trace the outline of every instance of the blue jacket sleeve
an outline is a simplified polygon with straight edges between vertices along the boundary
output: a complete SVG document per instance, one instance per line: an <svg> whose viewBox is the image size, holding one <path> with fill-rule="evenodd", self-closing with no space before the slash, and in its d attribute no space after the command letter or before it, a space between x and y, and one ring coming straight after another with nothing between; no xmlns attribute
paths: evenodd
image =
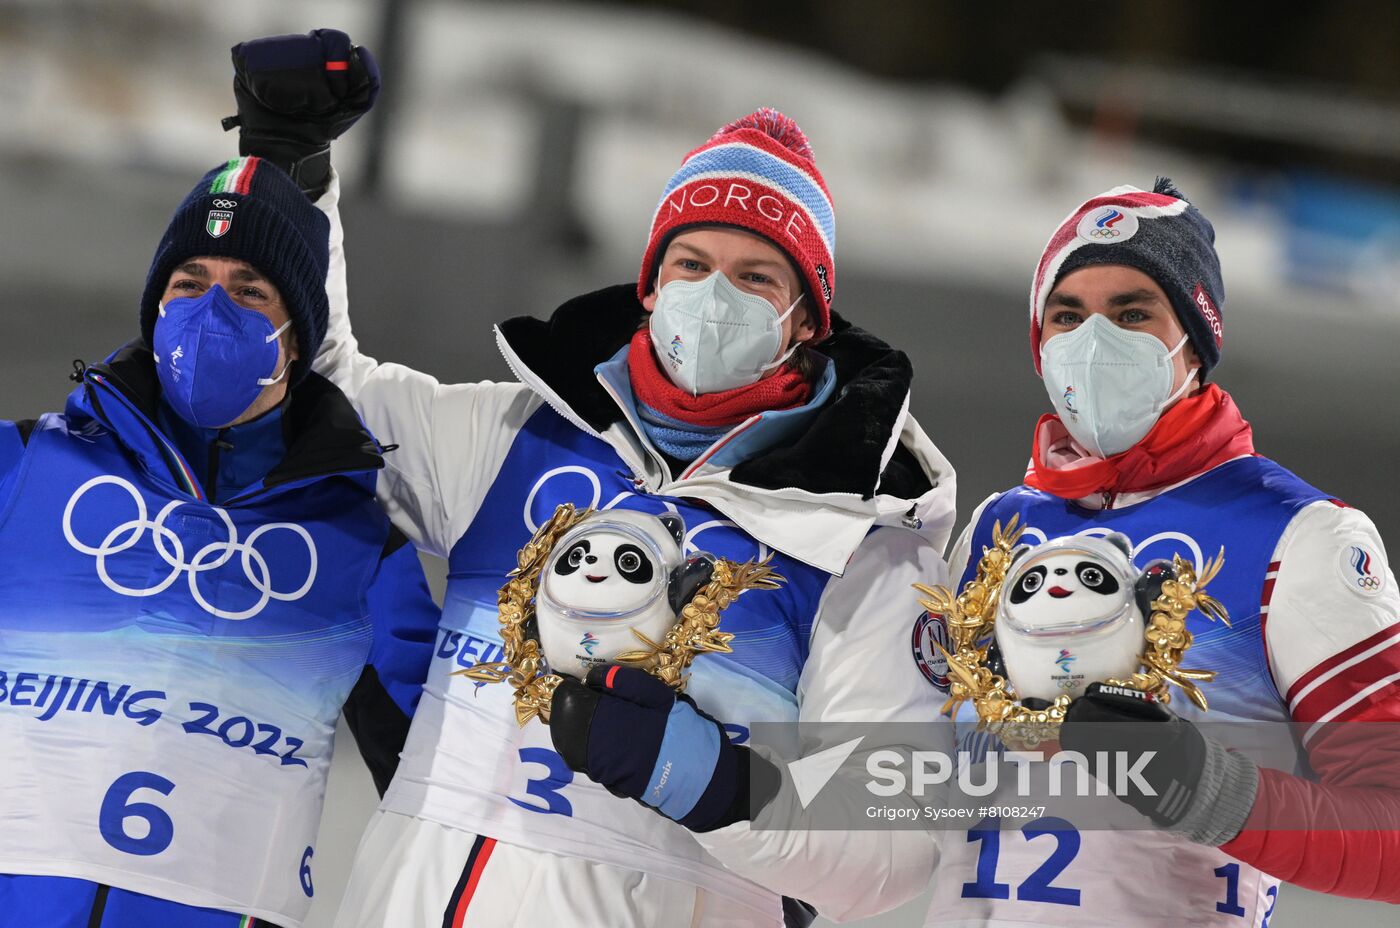
<svg viewBox="0 0 1400 928"><path fill-rule="evenodd" d="M0 421L0 507L3 507L8 497L29 437L35 425L35 420L12 421Z"/></svg>
<svg viewBox="0 0 1400 928"><path fill-rule="evenodd" d="M344 707L344 715L381 796L387 788L397 764L431 659L440 613L430 594L416 551L399 531L392 529L376 574L367 593L367 604L374 630L370 658Z"/></svg>

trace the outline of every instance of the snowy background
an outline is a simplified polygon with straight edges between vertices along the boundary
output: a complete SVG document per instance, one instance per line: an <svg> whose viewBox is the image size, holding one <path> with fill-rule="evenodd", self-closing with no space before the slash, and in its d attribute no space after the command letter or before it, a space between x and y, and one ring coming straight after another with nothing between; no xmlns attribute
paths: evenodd
<svg viewBox="0 0 1400 928"><path fill-rule="evenodd" d="M1050 230L1081 199L1122 182L1148 187L1157 174L1171 175L1214 222L1227 281L1225 358L1216 375L1253 422L1259 449L1372 516L1397 550L1400 510L1392 479L1400 452L1400 187L1400 7L1387 3L1339 2L1271 24L1267 43L1251 20L1208 3L1060 4L1041 30L1030 14L963 11L958 3L723 2L652 5L247 0L222 5L166 0L0 0L0 417L17 418L60 407L72 358L97 359L135 334L136 303L154 245L172 208L202 171L237 151L217 120L232 112L228 47L242 38L335 25L378 52L387 75L383 105L338 145L356 327L366 351L458 381L508 376L483 332L494 319L547 312L573 294L633 277L659 190L683 154L728 120L766 104L785 110L807 131L839 211L840 312L905 348L917 366L914 412L959 470L961 512L1021 478L1034 417L1049 408L1026 352L1026 293L1031 269ZM351 744L338 753L317 859L317 903L308 927L326 928L374 792ZM1287 887L1272 926L1396 924L1393 908L1324 897ZM918 926L924 902L868 924Z"/></svg>

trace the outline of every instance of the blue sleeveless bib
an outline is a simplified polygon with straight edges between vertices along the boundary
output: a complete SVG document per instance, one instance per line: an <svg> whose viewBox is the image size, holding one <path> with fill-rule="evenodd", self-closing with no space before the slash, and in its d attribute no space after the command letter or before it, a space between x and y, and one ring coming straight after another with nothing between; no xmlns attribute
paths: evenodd
<svg viewBox="0 0 1400 928"><path fill-rule="evenodd" d="M1218 671L1217 679L1202 688L1210 703L1210 717L1287 721L1286 705L1275 687L1268 663L1262 626L1261 605L1266 576L1280 537L1300 508L1328 497L1272 461L1256 456L1229 461L1184 485L1137 504L1119 509L1093 510L1023 485L1004 493L985 508L974 532L962 584L972 577L982 550L990 545L993 525L1019 515L1019 524L1028 527L1021 540L1029 545L1067 535L1121 532L1133 542L1136 567L1178 554L1198 568L1225 547L1225 566L1207 589L1228 608L1231 624L1227 627L1194 612L1188 618L1188 630L1195 636L1185 664ZM1173 708L1185 716L1197 712L1188 702L1173 700Z"/></svg>
<svg viewBox="0 0 1400 928"><path fill-rule="evenodd" d="M562 503L606 509L621 508L656 514L678 512L685 521L687 552L701 550L740 562L769 555L769 549L714 511L685 498L650 495L638 490L626 465L607 443L576 428L547 407L541 407L522 428L475 520L450 553L448 591L443 620L445 628L489 641L498 648L497 592L516 562L517 552ZM701 677L720 667L796 708L796 684L806 658L816 605L830 575L776 552L772 567L787 580L779 590L747 592L721 614L721 629L734 633L733 654L705 655L692 666ZM468 656L467 664L497 658L479 654Z"/></svg>
<svg viewBox="0 0 1400 928"><path fill-rule="evenodd" d="M39 420L14 474L0 527L0 734L8 759L0 815L6 835L0 871L84 878L195 905L238 905L262 918L298 918L310 901L310 865L337 717L369 656L373 633L364 598L389 529L370 492L372 474L334 475L256 490L218 507L178 488L169 469L150 463L99 421L53 414Z"/></svg>

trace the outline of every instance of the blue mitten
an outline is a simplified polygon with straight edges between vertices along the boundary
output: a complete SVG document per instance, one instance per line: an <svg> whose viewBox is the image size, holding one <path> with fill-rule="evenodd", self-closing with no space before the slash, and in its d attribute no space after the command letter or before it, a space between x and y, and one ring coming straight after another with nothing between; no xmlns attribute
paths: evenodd
<svg viewBox="0 0 1400 928"><path fill-rule="evenodd" d="M614 666L593 668L583 683L568 677L556 688L551 705L550 729L555 747L570 768L586 775L616 795L632 798L694 831L709 831L750 817L750 769L762 765L765 783L771 778L775 794L779 776L778 771L746 748L732 744L720 724L692 701L653 676L638 669Z"/></svg>

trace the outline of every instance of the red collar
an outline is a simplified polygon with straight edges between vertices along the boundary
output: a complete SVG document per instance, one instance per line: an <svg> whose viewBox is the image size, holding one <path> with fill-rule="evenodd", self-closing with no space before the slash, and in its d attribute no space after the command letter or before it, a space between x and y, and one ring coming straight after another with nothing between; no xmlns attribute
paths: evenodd
<svg viewBox="0 0 1400 928"><path fill-rule="evenodd" d="M802 374L785 366L772 375L753 384L726 391L695 396L675 385L660 367L653 352L649 332L642 328L632 338L628 354L629 379L635 395L641 403L667 416L695 426L709 427L734 426L759 413L799 407L809 402L812 386Z"/></svg>
<svg viewBox="0 0 1400 928"><path fill-rule="evenodd" d="M1230 395L1213 383L1194 396L1183 399L1166 412L1140 442L1125 452L1106 458L1095 457L1072 439L1058 416L1046 414L1037 423L1030 466L1025 484L1064 499L1074 500L1101 493L1145 492L1184 481L1235 457L1254 453L1251 426L1242 416Z"/></svg>

